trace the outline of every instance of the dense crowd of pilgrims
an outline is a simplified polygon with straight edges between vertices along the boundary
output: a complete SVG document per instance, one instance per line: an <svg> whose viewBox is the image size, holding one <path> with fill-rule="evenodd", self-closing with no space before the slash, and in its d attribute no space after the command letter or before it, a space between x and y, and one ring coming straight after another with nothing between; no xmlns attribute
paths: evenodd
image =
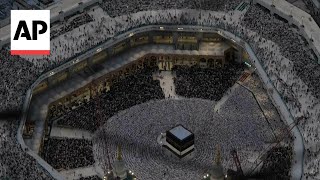
<svg viewBox="0 0 320 180"><path fill-rule="evenodd" d="M221 108L218 113L214 111L215 102L207 100L191 98L176 100L167 99L160 101L152 101L129 108L110 118L106 124L96 132L93 139L94 153L98 162L106 172L109 166L106 156L115 157L114 151L120 143L127 167L135 172L136 175L142 179L184 179L190 177L194 177L194 179L199 179L212 168L212 162L214 155L212 151L217 144L221 145L223 161L223 165L226 171L229 168L235 169L233 160L230 154L231 148L236 148L241 159L242 166L254 169L255 165L246 160L257 152L259 154L273 138L270 127L264 118L254 98L246 88L239 86L227 101ZM191 160L176 161L176 159L167 157L164 149L161 148L156 139L162 134L178 124L181 124L195 134L195 155ZM284 172L281 171L274 174L281 174ZM290 164L291 158L286 163ZM289 168L285 174L287 177Z"/></svg>
<svg viewBox="0 0 320 180"><path fill-rule="evenodd" d="M12 2L12 0L2 0L0 3L0 21L8 17L10 13Z"/></svg>
<svg viewBox="0 0 320 180"><path fill-rule="evenodd" d="M319 89L320 67L317 63L314 55L307 46L306 40L300 33L300 27L292 26L281 19L274 16L258 5L252 5L240 20L234 17L233 10L240 4L242 0L219 0L212 3L211 1L187 2L181 0L174 4L157 1L130 1L130 5L123 1L105 1L101 6L107 16L101 17L97 9L87 12L89 15L81 15L84 19L78 18L79 23L88 23L89 25L80 26L76 23L69 23L53 34L61 34L53 39L52 56L39 59L22 57L10 55L9 51L5 48L0 51L0 75L1 79L0 88L0 97L1 101L0 112L15 111L20 112L25 93L35 79L45 72L58 66L84 51L104 42L112 37L135 27L151 24L178 24L212 26L226 30L239 36L250 44L274 84L283 97L294 117L301 117L307 120L299 125L305 141L304 179L312 178L319 175L319 150L314 145L317 140L320 115L320 93ZM33 179L49 178L35 161L23 151L17 141L15 134L18 122L10 121L8 126L3 126L2 133L7 135L1 136L1 159L0 177L8 177L16 179L22 179L26 177ZM102 106L108 113L100 119L109 118L117 112L135 105L135 101L142 103L150 99L159 99L163 98L161 91L155 84L149 82L148 76L137 80L140 77L133 76L130 81L116 82L109 94L116 93L120 99L113 99L113 95L105 94L100 98L109 101L116 102L114 107ZM67 120L68 116L74 115L73 120L79 119L77 115L72 113L79 110L69 112L59 123L93 131L98 127L96 122L99 121L90 109L94 109L95 105L92 101L82 104L79 109L84 108L82 113L87 113L92 119L92 124L84 124L80 122L76 125L70 124L71 120ZM144 84L144 80L148 82L150 89L137 87L137 90L148 93L139 93L140 96L127 97L123 95L129 90L119 87L121 83ZM230 11L222 15L218 13L206 11L192 14L185 8L194 9L203 9L213 11ZM183 9L181 10L164 11L152 16L147 10L176 9ZM125 16L118 18L119 14ZM95 31L89 32L88 28ZM134 101L130 101L133 97Z"/></svg>
<svg viewBox="0 0 320 180"><path fill-rule="evenodd" d="M50 138L45 140L44 144L43 157L53 168L60 170L67 170L76 168L81 167L85 167L94 164L94 161L92 151L92 145L90 140L82 139L55 138Z"/></svg>
<svg viewBox="0 0 320 180"><path fill-rule="evenodd" d="M258 75L256 73L252 74L250 78L247 78L245 82L241 83L245 86L250 89L250 90L254 95L262 110L267 121L270 125L273 130L275 136L280 137L283 132L283 129L287 128L286 127L286 126L282 121L279 113L270 99L265 89L263 84L260 80ZM289 133L283 138L287 139L288 138L292 138Z"/></svg>
<svg viewBox="0 0 320 180"><path fill-rule="evenodd" d="M205 126L211 122L210 117L216 120L218 124L210 125L209 127L227 126L228 123L233 127L236 122L242 125L236 126L233 130L229 129L226 133L237 132L237 139L229 138L230 143L241 149L240 145L235 144L240 141L242 145L246 143L240 140L249 136L254 139L248 141L249 145L253 150L257 150L254 147L270 141L274 138L272 131L273 130L284 126L279 117L277 122L272 123L273 128L270 128L254 98L249 91L243 88L238 88L228 100L218 113L213 112L214 102L195 99L191 100L168 101L162 101L158 104L155 100L159 100L164 98L159 82L152 79L153 74L158 68L145 65L143 69L139 69L132 74L121 77L116 83L112 85L110 91L101 95L99 100L102 107L103 111L99 113L95 103L96 100L83 103L78 107L60 118L56 125L60 126L86 130L93 132L102 124L105 124L107 119L106 131L111 132L97 133L95 140L96 154L98 161L108 167L105 163L106 158L99 158L99 156L106 157L104 144L106 139L118 142L107 143L108 149L115 149L117 144L128 143L135 147L123 147L125 151L129 150L136 153L132 158L130 152L126 152L127 161L131 162L138 162L142 166L138 166L134 163L130 166L138 173L145 172L141 169L145 167L155 167L146 161L131 159L137 156L142 158L152 156L148 159L157 159L154 153L147 155L149 149L153 152L156 148L151 148L144 149L143 157L141 155L142 149L149 144L156 144L152 136L156 137L157 133L161 132L177 123L184 123L193 130L204 140L214 138L216 143L218 138L213 135L218 133L201 133L200 131L207 131L200 124ZM177 79L183 82L184 78L189 78L189 76L206 79L206 75L200 72L204 71L216 75L216 78L207 79L209 83L203 84L196 81L191 81L182 85L177 84L176 89L189 89L192 93L194 86L201 84L203 91L198 92L201 99L219 100L222 96L234 83L239 76L242 68L234 69L237 65L232 63L224 68L225 72L215 69L198 69L199 71L194 71L197 67L178 66L174 67L174 71L181 68L190 73L188 77L176 72ZM200 166L199 170L192 175L201 177L204 172L201 168L206 169L209 165L204 166ZM171 178L176 179L182 178L180 173L173 175L166 174ZM245 127L252 128L250 135L245 133L249 131L240 131ZM162 176L163 171L159 171L153 178L157 179ZM219 89L208 96L207 91L211 91L213 87ZM239 119L245 121L250 119L255 121L248 123L241 123ZM247 158L249 154L246 154L240 150L240 154ZM227 79L234 82L222 85ZM227 163L231 163L228 155L225 159ZM123 92L130 98L129 100L125 98ZM207 148L207 155L211 152L210 148ZM151 163L157 163L160 167L162 162L153 162ZM150 179L147 175L143 175L143 178ZM140 104L152 100L152 103ZM58 112L58 108L54 107L54 112ZM234 109L236 109L235 113L228 113ZM125 120L121 117L124 113L126 117ZM77 167L86 166L80 163ZM97 118L101 118L103 122L99 122ZM223 151L227 154L230 149ZM202 148L201 142L197 145ZM181 97L195 98L191 96ZM108 95L112 95L112 101ZM131 137L136 140L129 139L125 139ZM243 162L244 166L249 162ZM75 161L71 161L68 163L75 163ZM229 141L220 139L223 142ZM125 101L116 101L120 99ZM112 116L119 112L120 114ZM74 149L80 149L78 146ZM62 161L63 164L68 161ZM158 152L157 156L162 153ZM271 111L271 107L267 110ZM170 117L166 117L169 113ZM55 118L54 114L51 118ZM50 152L49 154L57 154ZM133 105L142 104L139 106Z"/></svg>
<svg viewBox="0 0 320 180"><path fill-rule="evenodd" d="M220 100L228 88L235 84L236 80L239 78L241 73L243 69L243 65L232 63L223 68L213 69L205 69L198 67L193 67L189 68L188 66L177 66L173 70L176 74L177 78L175 79L176 93L181 96L191 98L199 98L208 99L216 101Z"/></svg>
<svg viewBox="0 0 320 180"><path fill-rule="evenodd" d="M51 29L50 34L50 39L53 39L74 29L82 25L90 22L93 21L92 17L88 14L86 13L81 14L81 15L74 18L67 19L65 20L66 22L65 24L57 29Z"/></svg>
<svg viewBox="0 0 320 180"><path fill-rule="evenodd" d="M172 1L168 0L160 1L150 1L146 0L134 1L128 2L124 0L117 1L111 0L106 0L106 2L101 6L107 13L110 17L115 17L130 14L136 13L142 11L154 10L173 9L196 9L216 11L221 11L221 10L225 11L234 10L243 0L224 0L226 1L219 0L212 3L208 0L201 1L193 0L182 0Z"/></svg>
<svg viewBox="0 0 320 180"><path fill-rule="evenodd" d="M96 97L93 101L85 102L80 106L74 110L67 113L61 118L58 118L57 125L65 126L69 126L75 128L84 129L93 132L102 124L108 119L115 114L120 111L128 108L132 106L146 102L152 99L163 99L164 95L159 84L159 81L153 81L152 74L156 68L155 66L147 68L141 68L137 70L131 74L126 76L120 77L114 81L109 91L101 96ZM60 114L60 109L66 109L62 106L60 107L54 107L53 112L51 116L54 118L56 114ZM76 117L77 121L73 121ZM96 103L100 100L99 104Z"/></svg>
<svg viewBox="0 0 320 180"><path fill-rule="evenodd" d="M45 170L37 163L35 159L24 152L20 145L17 141L16 134L17 128L19 121L12 118L0 121L0 179L26 179L43 180L47 180L52 179L49 174L47 174Z"/></svg>

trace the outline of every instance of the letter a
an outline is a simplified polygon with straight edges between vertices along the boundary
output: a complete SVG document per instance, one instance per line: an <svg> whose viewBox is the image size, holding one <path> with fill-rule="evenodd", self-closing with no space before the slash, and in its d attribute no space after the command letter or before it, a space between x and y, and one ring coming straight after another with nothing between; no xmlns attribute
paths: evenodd
<svg viewBox="0 0 320 180"><path fill-rule="evenodd" d="M26 23L23 19L22 21L19 21L19 22L16 33L15 32L14 40L18 40L22 29L23 29L24 32L21 35L21 37L26 37L27 40L32 40Z"/></svg>

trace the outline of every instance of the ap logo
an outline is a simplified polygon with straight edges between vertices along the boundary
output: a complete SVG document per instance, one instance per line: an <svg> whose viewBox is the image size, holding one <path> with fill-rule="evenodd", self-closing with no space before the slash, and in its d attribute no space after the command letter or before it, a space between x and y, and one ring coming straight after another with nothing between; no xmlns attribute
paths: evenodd
<svg viewBox="0 0 320 180"><path fill-rule="evenodd" d="M50 10L11 10L11 55L50 55Z"/></svg>

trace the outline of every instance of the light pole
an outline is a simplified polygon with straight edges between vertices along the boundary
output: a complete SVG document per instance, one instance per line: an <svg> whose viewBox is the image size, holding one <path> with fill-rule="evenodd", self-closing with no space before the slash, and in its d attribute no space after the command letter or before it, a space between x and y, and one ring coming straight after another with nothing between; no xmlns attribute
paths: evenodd
<svg viewBox="0 0 320 180"><path fill-rule="evenodd" d="M304 16L302 16L301 19L301 27L304 28L304 23L303 25L304 20Z"/></svg>
<svg viewBox="0 0 320 180"><path fill-rule="evenodd" d="M200 13L200 17L199 18L201 22L202 16L202 11L201 0L199 0Z"/></svg>
<svg viewBox="0 0 320 180"><path fill-rule="evenodd" d="M128 20L129 18L129 6L127 4L126 9L127 7L127 13L126 22L130 21Z"/></svg>
<svg viewBox="0 0 320 180"><path fill-rule="evenodd" d="M272 5L270 6L275 7L275 0L272 0Z"/></svg>
<svg viewBox="0 0 320 180"><path fill-rule="evenodd" d="M60 6L60 12L62 12L62 2L63 4L62 0L59 2Z"/></svg>
<svg viewBox="0 0 320 180"><path fill-rule="evenodd" d="M175 21L177 18L177 13L176 15L177 8L177 4L175 2L175 16L174 14Z"/></svg>

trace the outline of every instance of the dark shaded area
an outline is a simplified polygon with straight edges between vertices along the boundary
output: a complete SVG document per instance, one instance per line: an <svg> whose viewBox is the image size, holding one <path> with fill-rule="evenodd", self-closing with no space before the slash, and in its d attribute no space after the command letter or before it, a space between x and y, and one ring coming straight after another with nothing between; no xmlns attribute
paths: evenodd
<svg viewBox="0 0 320 180"><path fill-rule="evenodd" d="M0 180L4 179L13 180L21 180L25 179L40 180L48 180L52 179L50 175L37 163L35 159L24 151L17 140L17 135L16 137L18 127L20 122L21 121L16 118L11 117L4 120L0 118L4 125L0 126Z"/></svg>
<svg viewBox="0 0 320 180"><path fill-rule="evenodd" d="M10 11L12 8L12 6L13 0L1 0L0 3L0 20L2 20L8 17L9 15L10 17Z"/></svg>
<svg viewBox="0 0 320 180"><path fill-rule="evenodd" d="M90 176L88 177L83 177L78 180L101 180L101 178L97 176Z"/></svg>
<svg viewBox="0 0 320 180"><path fill-rule="evenodd" d="M261 169L259 173L253 176L253 177L260 178L266 180L290 180L290 175L291 165L293 157L292 151L292 147L276 147L267 152L266 157L264 161Z"/></svg>
<svg viewBox="0 0 320 180"><path fill-rule="evenodd" d="M0 112L0 120L2 119L6 120L7 119L12 119L12 118L16 119L20 117L21 113L21 111L15 111L11 110L13 111L8 111Z"/></svg>
<svg viewBox="0 0 320 180"><path fill-rule="evenodd" d="M316 7L314 3L313 4L313 0L303 0L307 7L310 11L309 14L313 17L314 21L318 24L319 27L320 25L320 8Z"/></svg>

